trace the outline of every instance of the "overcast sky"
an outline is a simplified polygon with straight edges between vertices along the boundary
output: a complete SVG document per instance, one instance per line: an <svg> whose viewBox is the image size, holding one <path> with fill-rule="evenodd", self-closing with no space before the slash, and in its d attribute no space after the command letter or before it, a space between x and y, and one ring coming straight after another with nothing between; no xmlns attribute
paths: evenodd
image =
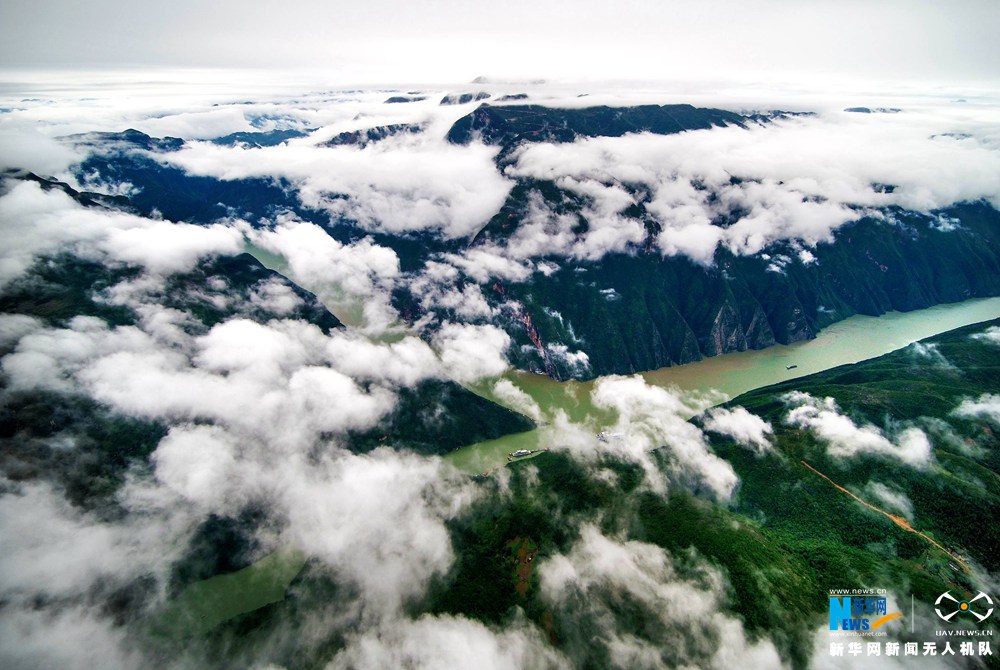
<svg viewBox="0 0 1000 670"><path fill-rule="evenodd" d="M0 5L0 65L4 68L114 68L138 66L201 67L276 67L329 72L338 79L413 81L466 80L476 76L671 79L690 77L838 76L850 78L954 81L1000 79L1000 3L995 0L722 0L613 2L590 0L515 0L483 2L464 0L288 0L282 1L239 0L147 2L129 0L5 0Z"/></svg>

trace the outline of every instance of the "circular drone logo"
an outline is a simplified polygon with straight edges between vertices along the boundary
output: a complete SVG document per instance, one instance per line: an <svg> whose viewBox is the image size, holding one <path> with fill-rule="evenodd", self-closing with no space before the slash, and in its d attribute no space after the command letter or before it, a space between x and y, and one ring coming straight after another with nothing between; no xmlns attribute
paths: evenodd
<svg viewBox="0 0 1000 670"><path fill-rule="evenodd" d="M960 613L966 613L971 614L977 618L980 623L985 620L993 613L993 601L986 593L981 592L973 598L969 600L958 600L951 595L950 592L945 592L939 596L935 602L935 610L937 614L942 620L950 622L953 617ZM985 602L979 605L989 605L989 607L985 614L981 614L973 609L973 603L985 598ZM945 609L952 611L942 612L942 602L946 600L950 601L955 604L953 611L951 603L945 603Z"/></svg>

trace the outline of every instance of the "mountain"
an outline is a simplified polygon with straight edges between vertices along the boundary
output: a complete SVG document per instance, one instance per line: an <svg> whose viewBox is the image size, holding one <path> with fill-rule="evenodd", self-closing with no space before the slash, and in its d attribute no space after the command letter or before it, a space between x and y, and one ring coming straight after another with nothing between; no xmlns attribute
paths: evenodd
<svg viewBox="0 0 1000 670"><path fill-rule="evenodd" d="M699 360L703 357L809 339L821 328L854 314L878 315L893 310L906 311L969 298L1000 295L1000 213L985 201L964 203L924 214L893 207L866 211L834 231L834 239L806 249L795 243L775 242L753 256L734 254L721 245L708 265L681 255L664 255L654 242L663 228L646 208L651 196L641 185L617 183L636 203L617 214L645 229L645 240L590 262L554 254L535 257L545 265L525 279L490 281L483 291L495 315L491 321L505 329L516 343L510 352L515 365L562 379L631 373ZM685 105L556 109L532 105L495 106L484 104L452 125L447 140L463 145L478 140L501 147L496 162L504 170L516 148L537 142L565 143L588 137L616 137L629 133L671 134L687 130L765 123L797 114L781 112L748 116ZM587 217L587 198L554 182L520 175L502 207L468 244L468 252L502 250L528 223L533 206L540 204L554 214L577 222L567 233L571 244L585 239L593 224ZM411 320L420 318L419 299L403 289L396 294L396 303ZM740 219L738 210L712 223L724 229ZM876 192L893 193L893 184L873 185Z"/></svg>
<svg viewBox="0 0 1000 670"><path fill-rule="evenodd" d="M512 349L516 365L562 378L631 373L699 360L704 357L809 339L825 326L854 314L879 315L889 311L906 311L970 298L1000 295L1000 213L985 203L969 203L928 215L894 210L889 221L868 216L837 230L835 241L820 243L804 259L798 250L787 244L772 245L756 256L739 256L720 248L710 267L681 256L665 256L649 247L608 255L596 262L568 262L559 258L550 259L559 269L551 273L537 272L524 282L495 281L485 295L496 310L515 301L521 308L498 319L519 346ZM519 185L498 215L480 232L475 244L484 245L505 239L517 230L522 212L532 194L558 192L553 183ZM590 367L570 364L548 345L563 345L586 353ZM941 227L940 218L959 221L960 225Z"/></svg>
<svg viewBox="0 0 1000 670"><path fill-rule="evenodd" d="M443 106L452 105L460 105L475 102L491 98L491 94L481 91L474 93L448 94L443 97L439 104Z"/></svg>
<svg viewBox="0 0 1000 670"><path fill-rule="evenodd" d="M698 638L654 624L659 616L635 593L612 602L599 620L592 619L593 603L578 599L572 607L553 609L539 587L540 579L518 553L524 545L535 562L568 552L576 539L569 520L599 515L602 530L624 540L650 543L690 562L698 555L723 571L732 586L727 601L751 635L768 634L793 668L809 667L816 629L826 626L830 584L873 584L897 594L913 594L919 607L927 610L941 592L974 593L983 586L975 569L967 573L936 546L848 497L801 462L805 461L879 507L888 505L876 495L886 490L908 509L913 526L956 554L994 572L1000 565L1000 530L985 521L1000 515L1000 463L994 416L958 416L954 410L966 399L1000 394L1000 345L974 337L999 320L955 330L881 357L753 391L728 403L725 408L744 407L773 426L769 450L763 455L716 434L712 448L734 466L742 484L731 505L712 504L676 486L665 496L641 488L642 471L607 454L601 462L607 476L599 482L587 476L584 465L558 450L510 466L509 496L497 493L498 483L488 478L479 484L495 492L454 525L452 540L460 559L431 598L430 610L501 623L518 608L547 632L551 643L583 667L607 661L606 636L593 634L598 630L625 630L647 643L664 662L676 662L673 640ZM832 455L821 437L788 422L788 392L834 399L844 417L889 435L920 425L930 437L933 465L915 468L883 454ZM945 365L920 357L918 345L939 353ZM591 595L599 601L604 596L596 587Z"/></svg>
<svg viewBox="0 0 1000 670"><path fill-rule="evenodd" d="M687 130L706 129L729 124L742 125L746 118L736 113L716 109L698 108L686 104L657 106L651 105L617 108L602 106L577 109L562 109L531 105L515 105L493 106L485 103L473 112L455 122L447 134L447 140L457 144L467 144L477 138L488 144L502 146L499 161L516 145L523 142L570 142L579 137L619 137L628 133L672 134Z"/></svg>
<svg viewBox="0 0 1000 670"><path fill-rule="evenodd" d="M365 129L340 133L326 142L326 146L333 146L352 145L362 148L368 145L399 134L414 134L422 131L423 127L418 124L393 124Z"/></svg>
<svg viewBox="0 0 1000 670"><path fill-rule="evenodd" d="M103 506L129 469L143 463L165 433L166 427L151 421L115 414L84 395L46 391L7 392L0 414L0 467L5 476L17 479L39 477L54 478L69 489L78 505ZM314 325L326 333L344 327L312 294L245 254L208 260L189 272L168 276L161 289L147 289L146 300L154 300L161 308L188 315L182 326L192 335L201 335L227 320L242 319L263 323L276 318L300 320ZM346 436L346 447L364 452L382 444L389 436L396 448L441 454L464 445L530 429L534 424L524 416L483 399L454 382L431 379L401 390L401 399L394 411L368 432ZM133 307L107 300L108 289L124 281L141 279L141 272L134 267L109 265L64 253L38 259L28 272L6 286L0 297L0 315L32 316L51 328L71 328L76 317L97 317L113 327L136 325L141 317ZM22 178L64 191L86 206L106 206L64 184L26 175ZM76 449L55 451L47 440L60 433L78 436ZM276 294L284 297L279 301L268 298Z"/></svg>

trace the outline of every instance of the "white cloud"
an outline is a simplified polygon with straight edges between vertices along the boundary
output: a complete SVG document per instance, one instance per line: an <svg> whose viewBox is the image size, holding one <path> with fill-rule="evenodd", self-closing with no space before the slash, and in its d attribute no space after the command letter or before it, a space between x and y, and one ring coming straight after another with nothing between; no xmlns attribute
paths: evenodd
<svg viewBox="0 0 1000 670"><path fill-rule="evenodd" d="M620 212L633 203L633 198L617 185L605 186L595 181L582 181L570 178L559 178L556 184L569 191L585 197L585 204L580 213L588 221L590 228L585 235L579 236L572 231L579 226L579 220L574 213L557 213L541 198L534 193L529 199L527 211L519 217L517 229L502 245L487 245L486 250L517 260L524 260L549 255L566 256L582 260L596 260L613 251L622 251L641 242L646 234L641 222L621 216Z"/></svg>
<svg viewBox="0 0 1000 670"><path fill-rule="evenodd" d="M40 133L36 128L28 126L17 126L13 124L0 122L0 170L15 169L27 170L43 176L55 175L62 172L81 159L81 155L67 146Z"/></svg>
<svg viewBox="0 0 1000 670"><path fill-rule="evenodd" d="M298 296L290 286L277 280L271 279L254 288L250 296L250 303L265 311L280 316L286 316L304 304L303 299Z"/></svg>
<svg viewBox="0 0 1000 670"><path fill-rule="evenodd" d="M411 387L428 378L442 377L445 373L441 363L434 352L426 342L412 335L391 343L377 344L364 338L346 334L329 340L326 345L326 351L329 358L337 368L356 379L382 380L393 385Z"/></svg>
<svg viewBox="0 0 1000 670"><path fill-rule="evenodd" d="M498 402L529 417L537 422L541 422L543 418L541 409L537 402L528 394L508 379L499 379L493 387L491 392Z"/></svg>
<svg viewBox="0 0 1000 670"><path fill-rule="evenodd" d="M495 377L504 373L509 367L505 354L510 344L510 337L505 331L493 326L480 326L446 322L434 335L434 344L439 352L443 364L451 377L461 383L471 383L485 377Z"/></svg>
<svg viewBox="0 0 1000 670"><path fill-rule="evenodd" d="M934 343L915 342L909 347L914 356L923 359L929 364L950 370L958 370L940 351L938 345Z"/></svg>
<svg viewBox="0 0 1000 670"><path fill-rule="evenodd" d="M447 143L441 134L428 132L418 134L402 134L359 149L351 146L325 147L296 143L266 148L225 147L205 143L188 145L183 150L163 156L162 160L185 169L190 174L230 180L254 177L284 178L296 185L304 205L329 212L332 216L352 218L367 230L397 233L435 231L448 238L464 238L473 235L499 209L512 185L497 172L492 162L498 149L480 144L460 146Z"/></svg>
<svg viewBox="0 0 1000 670"><path fill-rule="evenodd" d="M506 251L490 245L486 247L475 247L464 251L460 254L446 254L442 256L444 260L456 267L481 284L486 282L493 277L515 281L527 279L533 270L533 265L523 260L512 259L505 256Z"/></svg>
<svg viewBox="0 0 1000 670"><path fill-rule="evenodd" d="M91 670L98 667L110 670L135 670L149 666L141 655L131 648L124 629L114 627L109 621L98 618L90 609L78 606L52 613L44 610L24 608L12 611L8 609L0 619L0 665L9 668L61 668L67 670Z"/></svg>
<svg viewBox="0 0 1000 670"><path fill-rule="evenodd" d="M243 251L243 236L236 230L217 224L205 226L157 221L139 227L109 230L106 239L98 245L112 258L133 265L140 265L152 272L161 274L178 273L192 270L200 259L214 255L235 255Z"/></svg>
<svg viewBox="0 0 1000 670"><path fill-rule="evenodd" d="M78 317L63 329L49 328L27 333L3 362L13 388L49 388L86 393L120 413L154 419L171 427L151 456L156 479L132 476L118 495L127 522L116 525L83 519L59 498L27 488L25 494L0 496L0 524L18 539L4 555L0 593L8 597L19 589L28 594L57 590L84 593L106 574L123 579L169 561L183 550L192 525L207 514L232 515L248 504L261 504L277 524L263 539L271 546L286 544L300 548L356 591L368 625L399 617L404 604L423 593L431 578L448 570L454 557L446 522L465 507L475 493L468 479L445 467L442 462L382 447L366 455L354 455L339 446L345 431L370 428L395 408L394 388L440 373L442 367L426 343L412 337L381 346L338 331L328 336L312 325L294 321L272 321L264 325L236 318L220 324L199 337L159 327L163 339L136 326L111 328L96 318ZM470 340L482 332L461 332L454 338L468 346ZM143 323L163 323L152 316Z"/></svg>
<svg viewBox="0 0 1000 670"><path fill-rule="evenodd" d="M592 403L600 409L613 410L617 416L617 422L606 431L621 436L599 443L596 438L590 440L592 454L609 452L642 465L654 485L659 475L658 469L651 459L649 451L663 447L674 476L689 481L694 485L706 487L709 492L721 499L728 499L737 484L738 478L730 465L711 451L702 432L686 419L705 407L695 407L678 393L648 384L639 375L630 377L613 376L600 378L595 385L592 394Z"/></svg>
<svg viewBox="0 0 1000 670"><path fill-rule="evenodd" d="M990 326L983 332L972 335L973 339L978 340L992 344L1000 345L1000 326Z"/></svg>
<svg viewBox="0 0 1000 670"><path fill-rule="evenodd" d="M277 501L289 521L288 535L304 550L333 568L339 575L361 589L370 617L395 617L407 600L423 593L431 577L442 574L450 567L454 556L445 522L456 514L471 500L472 490L466 480L445 474L440 461L380 448L370 454L357 456L339 452L315 465L299 458L291 465L275 464L276 473L257 473L279 487Z"/></svg>
<svg viewBox="0 0 1000 670"><path fill-rule="evenodd" d="M43 327L43 323L38 318L20 314L0 314L0 349L5 349L14 345L25 335Z"/></svg>
<svg viewBox="0 0 1000 670"><path fill-rule="evenodd" d="M152 458L156 465L156 476L161 482L184 498L208 509L219 510L229 507L236 511L244 500L232 496L232 492L227 484L236 474L238 446L226 432L214 426L178 426L170 429L168 434L159 444Z"/></svg>
<svg viewBox="0 0 1000 670"><path fill-rule="evenodd" d="M984 198L1000 206L1000 190L990 176L1000 170L1000 157L993 130L979 120L948 112L922 111L899 115L827 114L819 117L797 118L741 128L734 126L663 136L642 134L613 138L584 138L570 144L533 144L520 149L507 175L545 179L596 198L598 210L586 212L598 239L573 242L607 250L620 249L643 235L620 227L614 214L629 203L621 193L621 184L644 184L653 194L646 207L664 228L656 240L663 254L684 254L699 262L708 263L718 243L739 254L754 254L775 241L796 240L809 247L831 239L836 228L863 215L864 209L891 206L923 211ZM527 216L524 234L519 231L510 244L510 253L516 257L538 255L542 249L573 256L565 229L557 233L552 219L543 235L537 216ZM711 224L717 216L740 211L739 221L725 228ZM893 184L893 193L878 192L872 184ZM955 138L956 127L976 134L968 139ZM535 239L530 248L518 235Z"/></svg>
<svg viewBox="0 0 1000 670"><path fill-rule="evenodd" d="M1000 425L1000 395L985 393L980 395L977 399L964 399L955 410L952 411L952 415L960 417L974 419L976 418L990 421L997 425Z"/></svg>
<svg viewBox="0 0 1000 670"><path fill-rule="evenodd" d="M389 292L400 275L399 260L392 249L376 244L368 237L346 245L335 240L317 225L281 215L277 220L264 227L253 227L243 221L234 224L254 245L284 258L287 264L286 274L297 284L314 293L321 302L331 308L342 306L349 311L363 310L365 326L374 331L386 330L396 319L395 311L389 303Z"/></svg>
<svg viewBox="0 0 1000 670"><path fill-rule="evenodd" d="M703 423L706 430L728 436L740 444L750 448L758 454L765 454L773 449L767 437L774 431L771 424L741 407L736 407L732 409L714 408L707 411Z"/></svg>
<svg viewBox="0 0 1000 670"><path fill-rule="evenodd" d="M331 670L346 668L361 670L389 668L439 669L468 667L470 663L484 670L516 670L522 668L569 668L569 663L543 639L539 631L522 621L501 630L494 630L477 621L445 615L436 617L426 615L414 621L399 622L380 630L375 630L351 640L347 649L339 653L327 667Z"/></svg>
<svg viewBox="0 0 1000 670"><path fill-rule="evenodd" d="M908 496L903 492L879 482L872 481L866 485L865 490L880 501L882 505L886 506L891 510L902 515L907 519L912 522L914 517L913 505Z"/></svg>
<svg viewBox="0 0 1000 670"><path fill-rule="evenodd" d="M781 399L791 408L785 418L785 423L812 431L827 444L827 453L836 457L849 458L864 454L872 454L893 457L916 467L927 467L932 457L930 441L925 433L917 428L907 428L898 434L894 442L885 437L877 427L870 425L859 426L848 417L841 414L833 398L818 399L807 393L795 391L784 395Z"/></svg>
<svg viewBox="0 0 1000 670"><path fill-rule="evenodd" d="M673 558L664 550L654 545L633 541L619 541L605 536L593 525L584 525L578 542L565 554L557 554L538 565L542 598L557 608L556 619L567 619L564 627L599 631L578 642L605 647L612 666L620 668L642 667L659 668L692 666L723 669L737 667L784 668L776 648L767 640L749 641L739 620L722 612L726 590L724 578L719 571L700 561L697 576L685 578L678 574ZM618 622L623 606L640 613L649 621L643 628L648 639L639 638L639 632ZM578 654L587 654L587 648L573 651Z"/></svg>
<svg viewBox="0 0 1000 670"><path fill-rule="evenodd" d="M178 137L190 140L210 139L238 132L250 132L257 130L250 124L241 110L236 107L225 106L212 109L181 112L147 118L132 125L137 129L155 137Z"/></svg>
<svg viewBox="0 0 1000 670"><path fill-rule="evenodd" d="M242 237L237 231L220 225L203 226L152 220L120 212L80 206L64 193L56 190L44 191L35 183L19 182L0 198L0 227L7 242L0 252L0 288L24 273L38 256L70 250L89 256L96 256L143 267L152 273L171 273L191 270L202 257L220 254L231 255L242 251Z"/></svg>
<svg viewBox="0 0 1000 670"><path fill-rule="evenodd" d="M47 484L33 483L10 487L0 499L0 529L5 539L5 548L0 558L0 591L5 599L20 603L40 593L52 598L73 598L85 593L100 579L115 581L137 577L154 566L162 566L178 552L163 544L158 537L168 529L155 517L144 519L133 518L122 524L106 523L73 507Z"/></svg>

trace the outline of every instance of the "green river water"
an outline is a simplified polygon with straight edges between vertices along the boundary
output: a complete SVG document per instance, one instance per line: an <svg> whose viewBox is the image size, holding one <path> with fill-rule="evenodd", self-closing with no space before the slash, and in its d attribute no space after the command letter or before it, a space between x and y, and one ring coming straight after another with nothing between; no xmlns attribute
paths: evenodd
<svg viewBox="0 0 1000 670"><path fill-rule="evenodd" d="M707 358L702 361L641 373L647 383L691 394L713 394L714 402L721 402L758 388L886 354L921 339L959 327L1000 317L999 297L969 300L908 312L891 312L878 317L854 316L826 327L812 340ZM545 376L512 370L505 377L539 404L543 421L551 421L558 412L564 412L571 421L588 427L596 433L613 425L615 417L601 412L591 402L591 392L598 380L559 382ZM459 469L471 473L481 473L506 463L508 454L521 449L536 450L558 442L555 426L541 425L537 429L467 446L444 457ZM315 294L332 313L348 326L362 325L363 318L360 304L344 295L336 286L303 286ZM289 268L284 258L247 242L246 250L268 268L287 276ZM483 383L469 389L500 404L506 404L492 393L492 383Z"/></svg>
<svg viewBox="0 0 1000 670"><path fill-rule="evenodd" d="M642 373L647 383L693 394L709 394L716 403L768 385L883 355L913 342L952 329L1000 317L1000 298L970 300L906 313L889 313L879 317L854 316L824 329L815 340L708 358L699 362ZM208 630L231 617L283 599L288 584L302 568L304 556L296 550L286 547L243 570L196 583L174 600L152 623L152 631L177 639ZM614 423L614 418L591 404L591 392L598 380L583 382L557 382L542 375L513 371L505 377L536 401L546 422L560 412L597 433ZM444 457L460 470L477 474L506 464L508 454L519 449L537 449L558 443L558 433L553 425L542 425L534 430L468 446ZM347 326L358 326L363 320L360 305L352 304L336 287L306 286ZM285 274L289 271L284 258L248 244L247 251L272 270ZM491 392L492 384L483 384L472 390L500 403Z"/></svg>
<svg viewBox="0 0 1000 670"><path fill-rule="evenodd" d="M959 327L1000 317L1000 298L987 298L942 305L910 312L891 312L878 317L855 316L826 327L812 340L707 358L698 362L646 372L640 375L651 385L678 389L682 392L705 394L717 391L716 402L721 402L755 389L889 353L924 338ZM598 380L583 382L558 382L542 375L513 371L506 377L537 402L544 420L549 422L560 409L573 421L590 427L596 433L614 424L614 417L603 415L590 403L591 391ZM558 439L554 426L544 425L537 429L471 445L451 453L446 458L462 471L483 472L506 462L506 455L520 449L537 449L552 444ZM475 390L494 400L486 386Z"/></svg>

